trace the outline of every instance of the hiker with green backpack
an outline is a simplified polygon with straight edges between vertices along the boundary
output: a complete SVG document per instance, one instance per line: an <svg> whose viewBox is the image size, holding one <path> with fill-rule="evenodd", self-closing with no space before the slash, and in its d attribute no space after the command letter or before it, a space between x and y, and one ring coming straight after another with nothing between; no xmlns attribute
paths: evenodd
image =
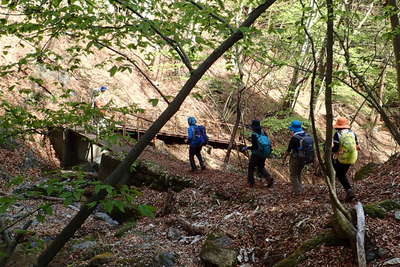
<svg viewBox="0 0 400 267"><path fill-rule="evenodd" d="M291 182L292 182L293 192L297 195L303 193L303 187L301 179L301 175L302 171L306 165L314 162L314 142L313 137L306 132L302 126L302 122L298 120L293 120L288 128L290 129L292 136L289 142L287 150L283 156L283 163L285 163L287 157L290 153L289 167Z"/></svg>
<svg viewBox="0 0 400 267"><path fill-rule="evenodd" d="M267 180L267 187L273 187L273 179L269 172L266 170L265 165L266 158L270 156L272 151L272 147L271 142L267 134L263 131L259 120L253 120L251 125L252 133L251 138L252 146L248 147L247 146L242 148L242 151L251 150L251 154L249 159L248 172L248 185L253 188L255 184L254 172L257 167L260 176Z"/></svg>
<svg viewBox="0 0 400 267"><path fill-rule="evenodd" d="M357 137L355 133L351 130L350 124L347 118L343 117L339 117L336 121L334 127L336 131L333 137L333 146L332 150L333 154L333 166L336 172L336 176L342 185L346 192L346 201L350 201L356 198L353 192L350 184L347 178L347 173L349 169L357 160L359 147Z"/></svg>

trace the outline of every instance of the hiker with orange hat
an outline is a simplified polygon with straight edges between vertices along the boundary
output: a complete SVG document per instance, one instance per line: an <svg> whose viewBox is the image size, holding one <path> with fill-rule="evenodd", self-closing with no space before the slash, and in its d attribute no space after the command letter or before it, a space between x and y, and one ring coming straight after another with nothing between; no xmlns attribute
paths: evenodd
<svg viewBox="0 0 400 267"><path fill-rule="evenodd" d="M336 172L336 176L342 185L346 192L346 201L350 201L356 198L353 192L350 184L347 178L347 173L350 167L357 161L359 148L356 134L350 129L351 127L349 122L347 118L343 117L338 117L334 126L336 131L333 138L333 145L332 149L333 155L333 166Z"/></svg>

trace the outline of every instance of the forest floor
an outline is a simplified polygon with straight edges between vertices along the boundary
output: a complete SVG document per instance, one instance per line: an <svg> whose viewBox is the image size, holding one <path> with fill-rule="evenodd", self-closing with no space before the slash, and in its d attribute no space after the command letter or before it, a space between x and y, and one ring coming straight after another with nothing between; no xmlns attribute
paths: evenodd
<svg viewBox="0 0 400 267"><path fill-rule="evenodd" d="M150 148L142 155L143 159L161 164L169 173L187 177L194 181L194 186L175 194L175 211L167 216L140 219L136 226L121 237L115 237L119 228L91 216L50 266L87 266L90 258L100 253L109 252L113 259L103 266L149 266L154 255L161 252L172 252L178 255L179 266L204 266L200 259L199 254L207 233L221 232L232 238L243 257L239 265L254 266L271 266L274 262L287 256L303 243L326 230L332 211L326 186L322 184L305 184L305 193L300 196L292 195L290 183L275 178L274 188L266 188L262 180L257 180L255 188L247 188L245 174L209 169L194 174L189 171L188 163L181 161ZM400 157L395 157L386 163L381 165L365 179L353 185L359 201L366 204L389 199L400 199ZM384 219L366 217L367 233L372 241L380 250L380 257L370 262L367 266L380 266L386 261L400 256L400 224L391 211ZM306 253L302 266L357 266L356 261L351 249L342 246L330 247L323 245ZM34 226L37 236L51 241L77 212L75 210L54 202L54 214L47 217L45 222ZM137 199L138 203L154 205L159 211L165 203L167 193L144 188L139 188L143 194ZM18 157L13 160L14 153L2 149L3 167L12 174L16 172L18 163L22 162L24 151L18 151ZM175 218L183 218L192 225L200 226L206 230L205 234L196 235L186 232ZM90 250L74 250L71 246L86 240L94 240L97 248ZM9 266L24 266L21 262L21 255L27 256L19 250ZM23 203L34 208L44 202L33 200ZM273 159L267 162L267 168L272 165L279 166L280 161ZM341 186L337 183L339 199L345 198ZM306 171L306 176L315 175L310 171ZM356 203L345 203L350 208ZM173 229L179 235L170 234ZM36 171L31 171L34 175L38 175ZM8 190L2 185L2 191Z"/></svg>

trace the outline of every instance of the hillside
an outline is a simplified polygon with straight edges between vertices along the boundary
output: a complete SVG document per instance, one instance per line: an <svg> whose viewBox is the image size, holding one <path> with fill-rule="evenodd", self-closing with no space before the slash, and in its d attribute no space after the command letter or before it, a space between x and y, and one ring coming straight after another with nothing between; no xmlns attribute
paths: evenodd
<svg viewBox="0 0 400 267"><path fill-rule="evenodd" d="M121 238L117 233L121 228L92 217L88 220L56 259L51 266L59 266L66 263L86 266L95 255L107 253L106 266L146 266L154 261L155 256L169 251L176 264L183 266L202 266L199 254L207 236L213 233L223 233L233 240L234 246L241 254L241 264L247 263L253 266L269 266L286 257L306 241L327 230L331 213L327 191L324 185L307 185L303 196L291 195L290 184L277 178L273 189L267 189L259 179L255 189L250 189L245 186L245 174L237 174L210 169L194 175L189 173L185 163L149 148L141 158L152 162L163 162L162 167L169 173L187 177L194 182L193 186L175 194L171 214L159 216L153 219L143 218L137 222L137 226L127 231ZM378 166L361 181L353 182L359 200L365 205L386 200L395 199L399 200L399 181L400 159L397 155L385 163ZM374 218L367 216L367 233L375 247L370 256L374 258L367 266L376 266L399 255L398 239L399 225L393 210L388 212L384 218ZM323 245L305 253L301 266L357 266L349 248ZM34 226L37 237L52 240L61 228L76 212L73 208L54 203L54 214L48 217L45 223ZM147 188L140 188L143 194L138 198L138 203L154 205L160 211L165 204L168 194ZM9 266L23 266L32 260L31 256L23 256L17 251L18 258L13 256L14 262ZM7 151L9 160L26 155L23 150ZM25 201L21 204L32 209L41 204L41 200ZM92 240L91 247L83 250L76 248L76 244L82 244L86 240ZM273 159L268 161L267 166L281 164ZM193 229L188 229L181 219L192 225ZM6 165L8 172L13 173L12 166ZM28 239L26 245L34 246L34 242ZM344 196L339 188L339 198ZM354 203L345 204L350 208Z"/></svg>

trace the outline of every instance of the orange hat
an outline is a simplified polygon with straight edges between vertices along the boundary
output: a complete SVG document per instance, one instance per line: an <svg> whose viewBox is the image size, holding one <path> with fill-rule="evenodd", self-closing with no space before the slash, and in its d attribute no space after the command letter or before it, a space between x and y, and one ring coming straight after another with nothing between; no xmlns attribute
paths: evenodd
<svg viewBox="0 0 400 267"><path fill-rule="evenodd" d="M334 126L335 129L346 129L350 128L350 124L348 119L344 117L339 117L336 121L335 125Z"/></svg>

